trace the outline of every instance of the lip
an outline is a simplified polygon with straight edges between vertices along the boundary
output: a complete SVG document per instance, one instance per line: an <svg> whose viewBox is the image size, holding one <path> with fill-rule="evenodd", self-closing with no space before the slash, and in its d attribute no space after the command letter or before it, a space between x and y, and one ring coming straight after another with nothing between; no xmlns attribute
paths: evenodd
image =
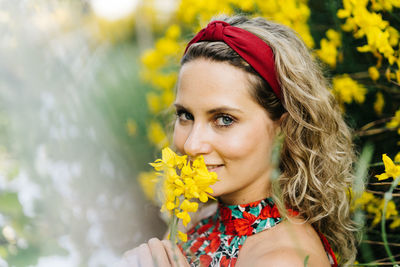
<svg viewBox="0 0 400 267"><path fill-rule="evenodd" d="M209 172L212 171L214 171L218 169L223 166L225 165L223 164L206 164L207 168Z"/></svg>

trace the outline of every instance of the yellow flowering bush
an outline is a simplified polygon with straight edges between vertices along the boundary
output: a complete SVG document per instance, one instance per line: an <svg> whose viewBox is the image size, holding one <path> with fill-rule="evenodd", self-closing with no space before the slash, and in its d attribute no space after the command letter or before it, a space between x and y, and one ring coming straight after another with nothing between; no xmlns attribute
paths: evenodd
<svg viewBox="0 0 400 267"><path fill-rule="evenodd" d="M365 97L367 90L363 85L354 80L346 74L343 75L339 75L333 78L332 87L332 92L335 97L344 110L344 103L349 104L353 102L353 101L359 104L361 104L365 101Z"/></svg>
<svg viewBox="0 0 400 267"><path fill-rule="evenodd" d="M391 10L395 7L400 7L399 1L380 1L358 0L343 0L343 9L338 9L337 16L342 19L346 19L342 27L342 30L352 32L354 37L358 39L365 38L368 43L358 47L357 48L358 51L363 53L370 52L378 59L377 66L380 67L382 63L382 57L387 60L390 66L397 64L396 74L399 72L400 62L399 53L397 52L399 48L399 34L398 30L390 25L389 21L382 18L382 14L374 11ZM397 82L400 82L400 76L397 76ZM369 7L374 10L368 10Z"/></svg>
<svg viewBox="0 0 400 267"><path fill-rule="evenodd" d="M329 29L326 33L326 38L322 38L320 42L320 49L316 50L316 53L320 60L324 62L330 66L331 68L335 68L339 54L338 49L341 45L341 38L340 33L332 29Z"/></svg>

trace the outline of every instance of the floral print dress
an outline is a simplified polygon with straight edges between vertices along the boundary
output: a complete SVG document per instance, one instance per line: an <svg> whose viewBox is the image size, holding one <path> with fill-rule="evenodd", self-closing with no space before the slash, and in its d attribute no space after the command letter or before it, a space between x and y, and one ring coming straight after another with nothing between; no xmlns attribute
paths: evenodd
<svg viewBox="0 0 400 267"><path fill-rule="evenodd" d="M255 234L273 227L282 221L277 208L270 197L262 200L243 205L225 205L219 201L217 212L213 215L201 221L187 233L188 241L179 245L192 267L204 266L209 266L234 267L240 250L248 236ZM320 237L332 267L337 267L337 262L334 254L328 242L324 236L320 233Z"/></svg>

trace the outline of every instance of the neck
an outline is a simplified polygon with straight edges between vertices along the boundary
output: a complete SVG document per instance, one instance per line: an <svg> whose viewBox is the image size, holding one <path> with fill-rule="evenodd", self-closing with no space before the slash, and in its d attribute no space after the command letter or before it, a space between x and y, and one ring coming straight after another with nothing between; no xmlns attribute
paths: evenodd
<svg viewBox="0 0 400 267"><path fill-rule="evenodd" d="M268 170L263 170L261 175L254 179L253 182L244 187L243 187L236 191L226 194L219 196L220 201L225 204L230 205L234 205L245 204L257 201L272 196L270 177L272 170L271 168L267 169Z"/></svg>

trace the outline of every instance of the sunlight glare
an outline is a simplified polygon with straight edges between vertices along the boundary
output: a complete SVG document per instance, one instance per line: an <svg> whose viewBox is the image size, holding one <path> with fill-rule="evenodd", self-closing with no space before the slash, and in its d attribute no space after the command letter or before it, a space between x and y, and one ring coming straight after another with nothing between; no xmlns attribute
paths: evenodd
<svg viewBox="0 0 400 267"><path fill-rule="evenodd" d="M99 16L112 21L120 19L132 14L138 5L139 0L116 0L112 1L108 0L90 0L90 3L94 12Z"/></svg>

